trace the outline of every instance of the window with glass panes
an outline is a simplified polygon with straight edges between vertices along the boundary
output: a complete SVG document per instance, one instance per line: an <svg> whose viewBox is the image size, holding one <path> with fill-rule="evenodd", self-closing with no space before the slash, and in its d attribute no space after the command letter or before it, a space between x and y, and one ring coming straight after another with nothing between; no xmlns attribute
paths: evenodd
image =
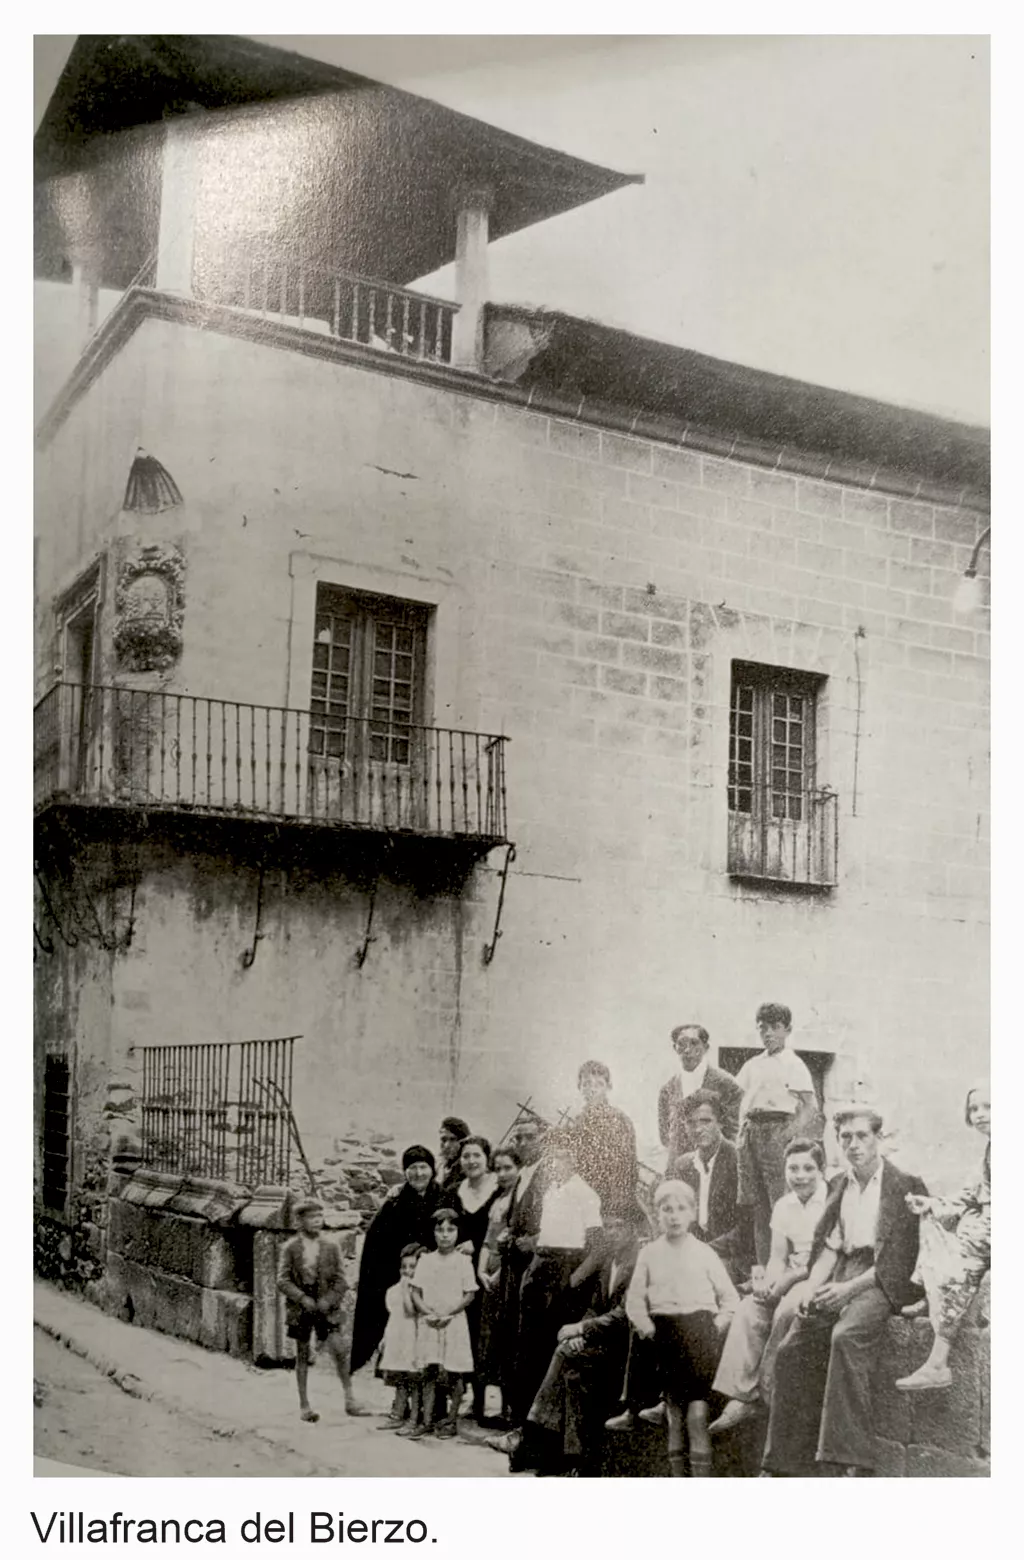
<svg viewBox="0 0 1024 1560"><path fill-rule="evenodd" d="M763 815L776 819L803 820L808 793L816 786L815 708L821 679L748 663L734 662L730 704L729 807L732 812Z"/></svg>
<svg viewBox="0 0 1024 1560"><path fill-rule="evenodd" d="M311 754L340 759L350 756L354 745L375 762L408 764L413 728L422 723L426 644L427 609L417 604L320 585L317 593L311 690L309 750Z"/></svg>

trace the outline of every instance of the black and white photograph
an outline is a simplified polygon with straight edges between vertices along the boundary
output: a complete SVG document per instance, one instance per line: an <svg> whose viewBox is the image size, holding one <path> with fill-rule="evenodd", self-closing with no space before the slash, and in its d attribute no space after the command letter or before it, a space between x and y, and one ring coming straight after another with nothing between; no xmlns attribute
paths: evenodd
<svg viewBox="0 0 1024 1560"><path fill-rule="evenodd" d="M33 1443L36 1475L180 1479L689 1479L990 1477L989 633L989 39L962 34L248 35L226 32L34 37L34 650Z"/></svg>

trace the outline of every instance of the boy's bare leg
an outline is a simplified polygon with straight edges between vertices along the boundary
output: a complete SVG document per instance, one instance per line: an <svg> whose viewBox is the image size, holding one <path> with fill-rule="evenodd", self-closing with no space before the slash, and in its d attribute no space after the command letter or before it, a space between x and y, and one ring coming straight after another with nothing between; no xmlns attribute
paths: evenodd
<svg viewBox="0 0 1024 1560"><path fill-rule="evenodd" d="M341 1335L339 1329L332 1329L328 1336L325 1346L333 1358L338 1376L342 1384L347 1414L351 1416L365 1415L368 1411L358 1403L354 1396L346 1353L342 1345Z"/></svg>
<svg viewBox="0 0 1024 1560"><path fill-rule="evenodd" d="M301 1419L308 1422L317 1422L320 1416L310 1408L307 1389L310 1354L310 1344L308 1340L297 1340L296 1345L296 1364L295 1368Z"/></svg>

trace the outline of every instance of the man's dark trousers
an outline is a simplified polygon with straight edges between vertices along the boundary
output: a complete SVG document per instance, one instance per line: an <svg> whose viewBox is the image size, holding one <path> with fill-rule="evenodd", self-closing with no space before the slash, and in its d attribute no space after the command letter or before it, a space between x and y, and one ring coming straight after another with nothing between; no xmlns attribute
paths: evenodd
<svg viewBox="0 0 1024 1560"><path fill-rule="evenodd" d="M855 1297L841 1312L798 1316L777 1355L768 1434L762 1465L770 1472L797 1476L813 1474L816 1462L872 1469L877 1459L871 1388L880 1342L894 1308L877 1285ZM868 1270L874 1260L872 1251L841 1255L831 1281L845 1282Z"/></svg>

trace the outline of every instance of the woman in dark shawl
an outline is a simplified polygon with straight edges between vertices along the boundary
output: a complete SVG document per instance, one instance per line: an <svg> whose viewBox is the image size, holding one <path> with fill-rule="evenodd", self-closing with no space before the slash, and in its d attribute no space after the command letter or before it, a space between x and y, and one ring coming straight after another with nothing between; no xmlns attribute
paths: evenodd
<svg viewBox="0 0 1024 1560"><path fill-rule="evenodd" d="M387 1320L386 1291L398 1281L401 1250L413 1242L434 1249L432 1217L440 1196L435 1177L435 1160L430 1150L422 1145L413 1145L404 1152L402 1159L405 1182L394 1195L389 1195L370 1223L365 1235L360 1263L353 1327L350 1366L353 1373L372 1358L383 1336Z"/></svg>

